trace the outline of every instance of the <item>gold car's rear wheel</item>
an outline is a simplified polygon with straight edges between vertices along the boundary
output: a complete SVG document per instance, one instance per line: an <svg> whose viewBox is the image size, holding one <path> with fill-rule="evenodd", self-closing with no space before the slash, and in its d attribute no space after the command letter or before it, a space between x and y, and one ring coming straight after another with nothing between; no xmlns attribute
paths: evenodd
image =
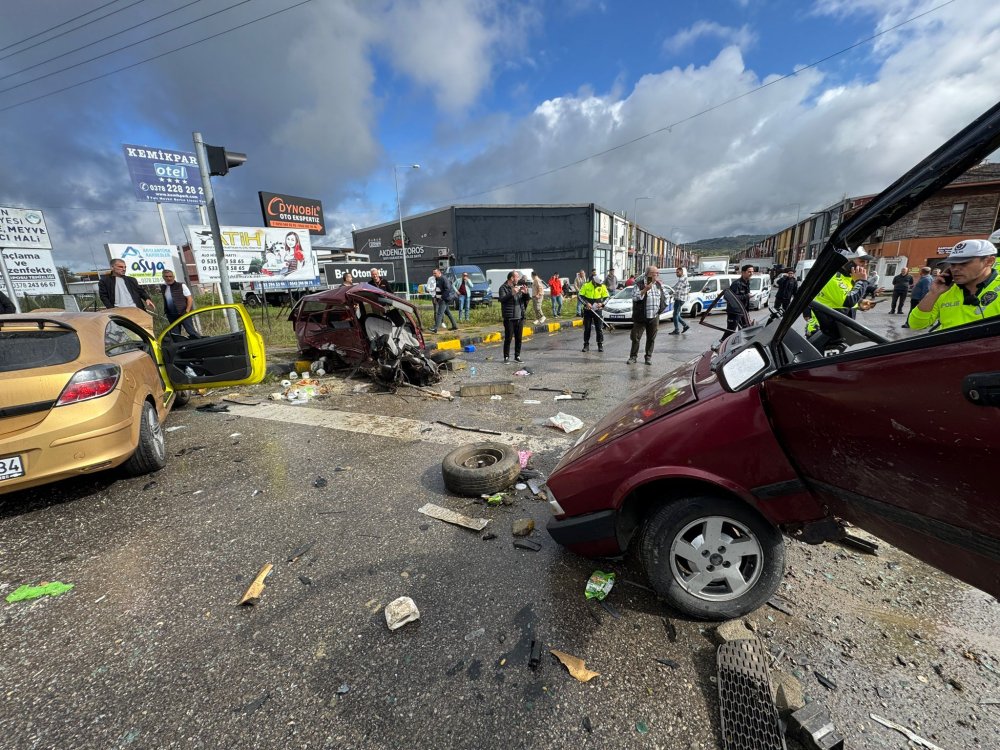
<svg viewBox="0 0 1000 750"><path fill-rule="evenodd" d="M138 443L136 450L123 466L125 472L131 476L139 476L157 471L165 467L166 457L164 435L157 411L153 404L147 401L143 404Z"/></svg>

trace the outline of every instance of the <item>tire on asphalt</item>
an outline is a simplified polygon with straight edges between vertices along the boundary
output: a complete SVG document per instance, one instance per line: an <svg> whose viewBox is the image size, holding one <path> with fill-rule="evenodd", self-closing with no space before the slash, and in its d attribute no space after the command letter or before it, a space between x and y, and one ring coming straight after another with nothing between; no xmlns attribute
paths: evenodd
<svg viewBox="0 0 1000 750"><path fill-rule="evenodd" d="M179 409L187 406L191 398L191 391L184 390L182 391L175 391L175 397L171 409Z"/></svg>
<svg viewBox="0 0 1000 750"><path fill-rule="evenodd" d="M139 476L157 471L163 468L166 463L166 455L163 430L156 409L149 401L145 401L142 409L138 444L134 453L123 465L124 472L130 476Z"/></svg>
<svg viewBox="0 0 1000 750"><path fill-rule="evenodd" d="M444 457L442 464L442 473L445 485L450 491L460 495L477 496L484 494L493 494L508 488L515 482L521 468L517 451L511 446L493 442L481 442L459 447Z"/></svg>
<svg viewBox="0 0 1000 750"><path fill-rule="evenodd" d="M726 620L741 617L763 605L775 592L783 577L785 549L781 533L754 509L740 500L711 496L697 496L672 502L657 510L648 521L640 538L640 557L651 585L673 607L686 615L709 620Z"/></svg>
<svg viewBox="0 0 1000 750"><path fill-rule="evenodd" d="M457 356L457 352L450 350L433 350L428 355L429 359L437 364L441 364L445 362L453 360Z"/></svg>
<svg viewBox="0 0 1000 750"><path fill-rule="evenodd" d="M701 308L700 304L693 305L689 314L689 317L693 319L697 317L701 312Z"/></svg>

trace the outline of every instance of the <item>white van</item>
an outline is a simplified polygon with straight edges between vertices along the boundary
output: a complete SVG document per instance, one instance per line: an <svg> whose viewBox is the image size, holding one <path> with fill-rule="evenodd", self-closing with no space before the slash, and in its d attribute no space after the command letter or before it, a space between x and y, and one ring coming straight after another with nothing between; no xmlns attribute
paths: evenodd
<svg viewBox="0 0 1000 750"><path fill-rule="evenodd" d="M695 317L701 314L723 290L728 289L732 282L741 276L737 274L714 274L712 275L690 277L690 292L687 299L682 308L682 314ZM768 306L771 289L770 277L766 274L755 274L750 279L750 309L755 310ZM723 297L712 307L712 313L727 310L727 300Z"/></svg>
<svg viewBox="0 0 1000 750"><path fill-rule="evenodd" d="M533 268L510 268L506 269L489 269L485 271L485 275L495 300L499 292L499 287L506 282L508 273L515 270L519 272L522 278L526 280L526 284L531 285Z"/></svg>
<svg viewBox="0 0 1000 750"><path fill-rule="evenodd" d="M795 278L801 283L815 263L815 260L801 260L796 263L795 270Z"/></svg>
<svg viewBox="0 0 1000 750"><path fill-rule="evenodd" d="M751 277L750 282L750 310L759 310L769 306L769 300L772 286L769 274L765 273L760 273Z"/></svg>

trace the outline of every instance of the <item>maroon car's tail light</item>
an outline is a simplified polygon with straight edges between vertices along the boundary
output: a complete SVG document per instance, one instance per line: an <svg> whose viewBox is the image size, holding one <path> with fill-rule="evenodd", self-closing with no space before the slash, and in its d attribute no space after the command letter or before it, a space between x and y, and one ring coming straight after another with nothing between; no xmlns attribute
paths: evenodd
<svg viewBox="0 0 1000 750"><path fill-rule="evenodd" d="M106 364L87 368L77 371L63 390L56 403L57 406L80 402L104 396L113 391L120 379L120 369L117 365Z"/></svg>

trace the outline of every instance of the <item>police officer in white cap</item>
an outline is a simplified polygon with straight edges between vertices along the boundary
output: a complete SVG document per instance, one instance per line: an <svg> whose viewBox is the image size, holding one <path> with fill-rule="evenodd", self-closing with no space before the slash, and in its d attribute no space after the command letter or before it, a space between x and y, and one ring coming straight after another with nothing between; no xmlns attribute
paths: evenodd
<svg viewBox="0 0 1000 750"><path fill-rule="evenodd" d="M931 288L909 315L908 322L912 329L924 329L939 321L941 330L980 321L989 317L1000 316L1000 275L995 267L997 256L997 248L990 240L971 239L958 242L950 251L945 262L947 269L932 281Z"/></svg>

